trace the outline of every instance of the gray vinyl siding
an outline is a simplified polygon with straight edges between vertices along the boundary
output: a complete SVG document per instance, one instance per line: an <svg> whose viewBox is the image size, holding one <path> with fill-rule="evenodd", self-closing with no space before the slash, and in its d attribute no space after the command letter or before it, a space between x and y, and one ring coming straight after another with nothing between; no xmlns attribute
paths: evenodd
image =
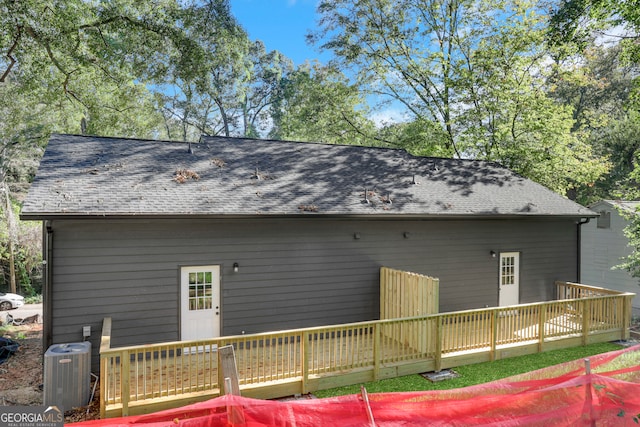
<svg viewBox="0 0 640 427"><path fill-rule="evenodd" d="M593 210L599 212L603 210L610 212L610 228L597 228L597 218L582 226L581 248L581 282L595 286L599 286L626 292L640 293L640 279L632 277L626 270L612 268L621 263L621 259L630 254L631 250L628 245L628 240L623 231L629 222L619 214L616 208L606 203L601 203L594 206ZM640 296L636 296L632 303L634 315L640 316Z"/></svg>
<svg viewBox="0 0 640 427"><path fill-rule="evenodd" d="M93 220L89 221L53 220L53 275L52 326L54 343L82 341L82 325L91 325L95 357L103 318L109 316L113 319L112 346L180 340L179 288L180 266L221 265L222 314L221 333L227 335L377 319L379 315L379 267L386 266L430 275L440 278L440 312L497 305L498 257L492 259L489 252L521 252L520 303L554 299L554 280L576 280L577 252L577 228L573 220L446 220L434 221L348 220L305 218L282 220L271 219L237 220ZM239 263L239 273L231 271L234 262ZM354 239L354 233L360 233L360 239Z"/></svg>

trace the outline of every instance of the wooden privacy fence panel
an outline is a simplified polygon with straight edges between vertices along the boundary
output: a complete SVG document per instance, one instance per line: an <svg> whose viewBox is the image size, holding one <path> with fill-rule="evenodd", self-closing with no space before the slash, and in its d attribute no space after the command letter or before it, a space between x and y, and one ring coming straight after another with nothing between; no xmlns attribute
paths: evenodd
<svg viewBox="0 0 640 427"><path fill-rule="evenodd" d="M424 316L439 313L439 279L414 273L391 269L383 266L380 270L380 319L388 319Z"/></svg>
<svg viewBox="0 0 640 427"><path fill-rule="evenodd" d="M439 310L439 279L414 273L384 267L380 269L380 320L407 318L437 314ZM410 348L417 354L426 354L428 345L433 339L434 325L421 322L417 324L404 324L386 325L381 332L386 345L394 345L398 349L405 346Z"/></svg>
<svg viewBox="0 0 640 427"><path fill-rule="evenodd" d="M236 356L239 383L243 395L270 398L427 371L576 345L627 338L633 294L619 293L586 298L446 313L258 334L117 348L110 348L111 320L105 318L100 352L101 368L101 417L130 415L175 407L220 395L224 384L218 365L218 347L232 345Z"/></svg>

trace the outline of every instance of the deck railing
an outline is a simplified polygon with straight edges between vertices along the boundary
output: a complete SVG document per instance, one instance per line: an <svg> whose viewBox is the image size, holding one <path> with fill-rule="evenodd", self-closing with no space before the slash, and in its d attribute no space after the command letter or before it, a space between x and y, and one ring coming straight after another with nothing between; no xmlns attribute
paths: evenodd
<svg viewBox="0 0 640 427"><path fill-rule="evenodd" d="M263 398L270 398L308 392L326 388L440 369L553 349L628 338L632 294L609 291L592 294L592 287L569 283L557 283L558 288L573 295L590 295L585 297L507 307L489 308L398 319L392 319L238 336L230 336L198 341L185 341L115 348L110 347L111 319L105 318L100 352L101 368L101 416L108 417L150 412L203 400L219 395L224 380L218 367L217 347L233 344L242 395Z"/></svg>
<svg viewBox="0 0 640 427"><path fill-rule="evenodd" d="M556 297L557 300L593 297L611 295L620 295L621 292L605 288L570 282L563 282L559 281L555 283L557 292Z"/></svg>

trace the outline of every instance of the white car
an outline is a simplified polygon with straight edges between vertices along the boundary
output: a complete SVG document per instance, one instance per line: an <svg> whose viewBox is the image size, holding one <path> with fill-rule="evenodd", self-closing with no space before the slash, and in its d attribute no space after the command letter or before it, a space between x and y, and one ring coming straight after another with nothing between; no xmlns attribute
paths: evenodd
<svg viewBox="0 0 640 427"><path fill-rule="evenodd" d="M24 305L24 297L16 294L10 293L6 293L0 292L0 311L8 310L20 307Z"/></svg>

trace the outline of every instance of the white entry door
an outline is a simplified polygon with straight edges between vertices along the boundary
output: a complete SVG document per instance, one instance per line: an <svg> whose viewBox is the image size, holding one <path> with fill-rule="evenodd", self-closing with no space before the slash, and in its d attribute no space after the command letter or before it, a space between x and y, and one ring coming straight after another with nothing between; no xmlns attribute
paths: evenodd
<svg viewBox="0 0 640 427"><path fill-rule="evenodd" d="M499 306L509 306L519 304L519 252L506 252L500 254L499 288Z"/></svg>
<svg viewBox="0 0 640 427"><path fill-rule="evenodd" d="M196 267L182 267L181 272L181 340L192 340L219 337L220 333L220 266L198 266Z"/></svg>

